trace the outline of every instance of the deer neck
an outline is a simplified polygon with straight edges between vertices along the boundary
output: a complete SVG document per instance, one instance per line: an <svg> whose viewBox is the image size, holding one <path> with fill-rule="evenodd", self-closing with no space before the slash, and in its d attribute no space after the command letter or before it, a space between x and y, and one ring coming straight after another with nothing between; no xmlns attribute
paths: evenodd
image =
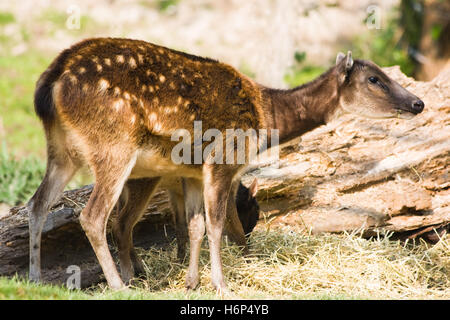
<svg viewBox="0 0 450 320"><path fill-rule="evenodd" d="M321 125L326 123L335 112L339 104L337 79L334 67L311 82L293 89L284 90L264 88L264 94L266 105L266 119L271 119L270 129L278 129L279 139L279 143L284 143L301 135Z"/></svg>

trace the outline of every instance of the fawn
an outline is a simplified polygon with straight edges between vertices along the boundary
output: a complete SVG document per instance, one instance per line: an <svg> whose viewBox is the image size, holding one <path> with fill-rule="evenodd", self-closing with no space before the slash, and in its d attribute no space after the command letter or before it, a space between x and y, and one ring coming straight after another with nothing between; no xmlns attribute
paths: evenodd
<svg viewBox="0 0 450 320"><path fill-rule="evenodd" d="M110 287L119 288L124 286L108 248L105 231L108 218L126 183L131 185L135 208L142 207L161 179L167 177L182 177L190 245L190 258L185 288L195 288L199 283L198 267L200 247L206 228L210 251L212 284L219 293L227 290L223 275L220 251L221 239L226 215L237 216L232 187L249 162L219 164L213 161L187 163L174 163L170 153L177 144L172 138L173 133L181 128L192 134L196 121L201 121L203 129L224 133L229 129L251 130L268 129L266 140L277 134L280 144L292 139L327 122L342 113L350 113L373 118L411 118L424 110L424 102L389 78L374 62L353 59L351 53L338 54L335 65L312 82L289 90L271 89L257 83L228 65L211 59L198 57L142 41L125 39L99 38L85 40L61 52L37 82L35 94L35 111L43 122L47 143L47 169L43 181L28 204L30 215L30 279L40 280L40 240L42 227L50 207L74 173L83 165L89 166L95 178L95 186L89 201L80 215L80 222L93 248ZM122 224L132 226L140 218L138 214L126 216ZM206 159L211 159L219 149L214 149ZM250 144L245 144L246 153ZM191 144L194 149L200 146Z"/></svg>

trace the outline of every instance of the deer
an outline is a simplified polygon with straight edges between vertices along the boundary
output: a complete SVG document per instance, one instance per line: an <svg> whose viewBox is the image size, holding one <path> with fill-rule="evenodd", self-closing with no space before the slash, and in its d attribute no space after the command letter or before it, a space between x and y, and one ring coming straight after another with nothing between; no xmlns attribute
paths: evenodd
<svg viewBox="0 0 450 320"><path fill-rule="evenodd" d="M147 202L137 200L133 197L142 193L133 194L132 191L137 187L146 187L140 180L129 180L125 185L118 202L118 217L113 227L113 234L114 238L118 244L118 252L120 264L121 277L126 284L130 283L134 276L139 275L145 275L145 270L142 261L137 254L132 241L133 238L132 233L135 225L126 225L127 215L135 215L142 216L142 211L146 208L151 197L147 197ZM243 253L248 253L248 247L249 237L256 225L259 218L260 209L256 196L258 189L258 180L255 178L248 188L239 181L237 185L236 194L234 198L239 220L231 216L227 216L224 228L224 234L232 241L243 248ZM177 258L181 263L186 259L186 247L188 236L185 208L183 186L183 182L182 178L167 178L160 182L158 187L167 191L172 214L172 222L175 228L177 247ZM242 242L242 232L244 233L247 243ZM143 203L138 207L134 206L137 203ZM136 219L133 222L137 223Z"/></svg>
<svg viewBox="0 0 450 320"><path fill-rule="evenodd" d="M88 166L95 177L95 186L88 202L79 217L80 223L95 253L110 288L119 289L125 286L118 272L108 247L105 230L108 218L126 183L133 185L134 207L139 207L154 190L162 178L182 177L190 247L189 263L185 283L187 290L195 289L199 282L199 257L202 240L206 232L209 247L212 285L218 294L229 293L224 277L221 256L221 239L227 215L237 216L232 187L249 165L250 161L225 163L210 161L181 163L174 161L171 153L177 144L172 138L175 131L183 128L192 135L196 121L201 121L203 129L225 133L227 129L251 130L267 129L266 141L276 135L280 145L297 137L346 113L369 118L395 118L410 119L424 110L424 102L393 80L371 61L352 58L352 52L337 54L335 65L311 82L291 89L270 88L256 82L229 65L213 59L200 57L140 40L113 38L95 38L82 41L61 52L37 81L34 99L35 110L43 125L47 143L47 169L42 182L28 204L30 241L30 280L40 281L40 242L42 227L50 207L74 173L82 166ZM132 226L139 219L139 215L128 215L121 223ZM274 148L276 142L259 149L258 153ZM244 151L248 153L250 143L246 143ZM207 156L207 160L214 156L214 151ZM193 149L204 146L192 144Z"/></svg>

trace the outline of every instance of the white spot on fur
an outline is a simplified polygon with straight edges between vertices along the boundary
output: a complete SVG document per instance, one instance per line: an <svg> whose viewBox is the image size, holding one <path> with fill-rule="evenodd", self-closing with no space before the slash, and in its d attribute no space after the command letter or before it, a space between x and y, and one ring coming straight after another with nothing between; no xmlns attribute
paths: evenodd
<svg viewBox="0 0 450 320"><path fill-rule="evenodd" d="M76 84L78 81L77 77L75 75L71 74L69 74L69 78L72 84Z"/></svg>
<svg viewBox="0 0 450 320"><path fill-rule="evenodd" d="M137 67L136 60L132 57L129 58L129 63L130 67L134 69L135 68Z"/></svg>
<svg viewBox="0 0 450 320"><path fill-rule="evenodd" d="M161 83L164 83L166 79L164 75L160 74L162 75L159 75L159 79Z"/></svg>
<svg viewBox="0 0 450 320"><path fill-rule="evenodd" d="M153 112L148 116L150 122L153 123L157 120L157 114Z"/></svg>
<svg viewBox="0 0 450 320"><path fill-rule="evenodd" d="M113 104L113 106L116 112L120 111L123 108L124 102L122 99L120 99L116 100Z"/></svg>
<svg viewBox="0 0 450 320"><path fill-rule="evenodd" d="M100 72L101 72L103 68L102 65L98 64L96 66L97 71Z"/></svg>
<svg viewBox="0 0 450 320"><path fill-rule="evenodd" d="M86 69L84 67L80 67L78 71L79 74L82 74L86 72Z"/></svg>
<svg viewBox="0 0 450 320"><path fill-rule="evenodd" d="M108 81L107 80L102 78L102 79L99 80L98 85L100 91L106 91L104 90L108 89L109 85L110 85Z"/></svg>
<svg viewBox="0 0 450 320"><path fill-rule="evenodd" d="M116 58L116 62L121 63L123 63L125 60L123 55L117 55Z"/></svg>
<svg viewBox="0 0 450 320"><path fill-rule="evenodd" d="M109 58L105 58L104 61L107 66L110 66L111 64L111 59Z"/></svg>
<svg viewBox="0 0 450 320"><path fill-rule="evenodd" d="M162 128L162 127L161 123L158 122L154 124L153 127L153 131L157 132L161 132Z"/></svg>

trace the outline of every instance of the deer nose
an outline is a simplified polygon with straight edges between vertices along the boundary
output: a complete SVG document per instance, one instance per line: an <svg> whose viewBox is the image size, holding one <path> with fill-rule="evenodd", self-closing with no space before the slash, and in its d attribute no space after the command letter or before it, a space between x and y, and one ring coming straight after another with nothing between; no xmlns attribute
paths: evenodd
<svg viewBox="0 0 450 320"><path fill-rule="evenodd" d="M417 114L422 112L424 108L424 102L421 100L417 100L413 102L412 105L413 112Z"/></svg>

